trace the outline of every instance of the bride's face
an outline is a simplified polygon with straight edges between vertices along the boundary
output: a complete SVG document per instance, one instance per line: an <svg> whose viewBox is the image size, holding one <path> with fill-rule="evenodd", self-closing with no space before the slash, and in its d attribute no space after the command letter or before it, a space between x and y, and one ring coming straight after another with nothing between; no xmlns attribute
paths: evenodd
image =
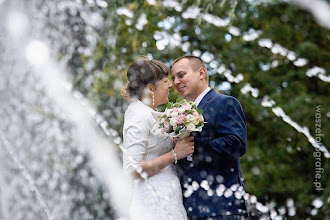
<svg viewBox="0 0 330 220"><path fill-rule="evenodd" d="M158 82L158 85L154 93L155 105L156 106L163 104L169 101L169 99L168 98L171 87L173 86L171 81L166 77L164 78Z"/></svg>

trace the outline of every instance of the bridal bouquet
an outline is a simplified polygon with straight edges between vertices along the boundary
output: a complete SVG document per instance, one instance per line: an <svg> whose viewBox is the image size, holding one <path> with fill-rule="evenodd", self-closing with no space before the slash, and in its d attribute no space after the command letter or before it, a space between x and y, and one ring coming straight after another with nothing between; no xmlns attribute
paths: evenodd
<svg viewBox="0 0 330 220"><path fill-rule="evenodd" d="M159 128L161 128L162 133L167 133L175 137L184 138L189 136L191 131L197 131L201 132L204 125L204 119L202 115L203 110L198 110L195 102L184 100L176 102L175 103L169 102L167 105L165 112L158 116Z"/></svg>

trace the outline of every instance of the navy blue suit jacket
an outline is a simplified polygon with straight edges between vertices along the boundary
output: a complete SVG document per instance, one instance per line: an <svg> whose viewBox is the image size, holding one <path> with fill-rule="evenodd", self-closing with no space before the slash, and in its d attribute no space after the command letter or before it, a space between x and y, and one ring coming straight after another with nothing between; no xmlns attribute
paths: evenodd
<svg viewBox="0 0 330 220"><path fill-rule="evenodd" d="M245 154L247 145L246 122L242 108L238 100L233 97L217 93L213 88L204 97L197 108L202 109L205 122L202 132L195 132L191 134L194 136L195 148L192 162L184 158L178 162L179 167L178 172L182 187L184 204L188 214L191 219L201 218L209 216L240 215L246 215L247 211L244 199L240 197L244 188L240 165L240 157Z"/></svg>

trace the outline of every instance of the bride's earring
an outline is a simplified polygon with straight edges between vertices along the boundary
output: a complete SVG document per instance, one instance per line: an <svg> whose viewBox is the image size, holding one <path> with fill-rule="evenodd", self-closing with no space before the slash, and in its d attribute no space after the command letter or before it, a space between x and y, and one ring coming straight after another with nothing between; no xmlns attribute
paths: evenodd
<svg viewBox="0 0 330 220"><path fill-rule="evenodd" d="M152 101L154 107L154 92L152 92L152 99L153 103Z"/></svg>

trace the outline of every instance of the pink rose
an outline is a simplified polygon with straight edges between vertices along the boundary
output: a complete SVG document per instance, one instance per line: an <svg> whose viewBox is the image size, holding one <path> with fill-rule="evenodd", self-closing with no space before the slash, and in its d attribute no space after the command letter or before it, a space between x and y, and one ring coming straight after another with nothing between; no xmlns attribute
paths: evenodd
<svg viewBox="0 0 330 220"><path fill-rule="evenodd" d="M192 107L188 104L184 104L183 106L182 104L182 108L184 108L186 110L190 110L191 108Z"/></svg>
<svg viewBox="0 0 330 220"><path fill-rule="evenodd" d="M185 117L184 115L179 115L177 118L177 122L178 126L179 124L183 124Z"/></svg>
<svg viewBox="0 0 330 220"><path fill-rule="evenodd" d="M195 117L199 117L199 115L197 111L194 111L193 114Z"/></svg>
<svg viewBox="0 0 330 220"><path fill-rule="evenodd" d="M174 112L178 112L178 108L175 107L171 110Z"/></svg>

